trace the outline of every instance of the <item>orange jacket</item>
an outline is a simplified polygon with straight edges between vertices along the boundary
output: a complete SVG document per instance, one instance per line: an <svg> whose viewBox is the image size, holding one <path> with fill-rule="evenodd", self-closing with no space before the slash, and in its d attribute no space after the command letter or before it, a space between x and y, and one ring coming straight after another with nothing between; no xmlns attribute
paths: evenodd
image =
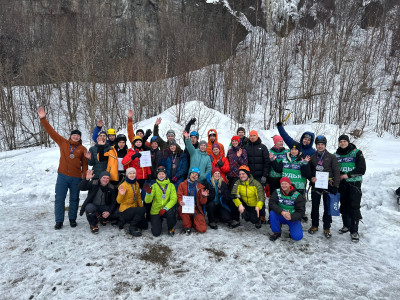
<svg viewBox="0 0 400 300"><path fill-rule="evenodd" d="M210 131L214 131L216 134L216 138L214 142L215 143L217 143L220 147L220 151L225 157L225 153L224 146L220 143L218 141L218 134L216 130L215 129L211 129L207 132L208 140L207 148L207 152L210 156L212 153L212 147L213 143L210 140L209 135Z"/></svg>
<svg viewBox="0 0 400 300"><path fill-rule="evenodd" d="M84 153L88 151L82 144L81 139L79 142L75 142L70 139L66 139L58 134L54 129L49 123L45 117L39 120L46 131L54 141L58 144L60 151L60 158L58 172L67 176L75 177L84 178L88 169L88 165L87 160L84 156ZM70 157L70 151L74 149L73 153L74 157L72 160Z"/></svg>
<svg viewBox="0 0 400 300"><path fill-rule="evenodd" d="M197 182L196 191L197 189L196 197L195 202L196 200L195 207L195 214L200 214L204 215L204 210L202 209L202 205L206 205L208 197L203 197L202 192L203 192L205 188L202 184L198 183ZM177 195L178 211L180 213L182 213L182 207L180 204L183 195L187 196L188 180L184 180L178 187Z"/></svg>
<svg viewBox="0 0 400 300"><path fill-rule="evenodd" d="M115 145L111 147L109 151L105 152L104 155L108 157L107 172L109 172L111 176L110 175L110 180L113 181L119 181L118 166L118 156L117 152L115 148L116 145ZM97 158L99 161L99 154L97 154Z"/></svg>
<svg viewBox="0 0 400 300"><path fill-rule="evenodd" d="M128 139L131 144L133 148L135 146L132 144L133 138L134 140L135 134L133 128L133 120L132 118L128 118L127 128L128 138ZM150 142L147 142L146 140L145 145L148 146L150 149L151 145Z"/></svg>
<svg viewBox="0 0 400 300"><path fill-rule="evenodd" d="M120 204L119 211L122 212L129 208L134 207L143 207L143 203L141 197L141 193L139 185L137 180L133 186L125 181L121 184L125 187L126 191L125 195L118 194L116 201ZM134 190L136 190L136 192L134 195Z"/></svg>

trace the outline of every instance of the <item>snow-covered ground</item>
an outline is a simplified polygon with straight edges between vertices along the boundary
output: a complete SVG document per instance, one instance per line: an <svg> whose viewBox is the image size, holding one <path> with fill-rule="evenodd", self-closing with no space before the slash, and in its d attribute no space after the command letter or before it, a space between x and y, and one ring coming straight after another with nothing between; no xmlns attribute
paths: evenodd
<svg viewBox="0 0 400 300"><path fill-rule="evenodd" d="M362 213L364 218L360 226L361 243L355 244L350 241L349 234L341 235L337 233L341 225L341 217L335 217L332 226L333 239L326 240L321 231L311 237L306 231L311 224L303 224L304 238L301 242L294 242L288 238L288 228L284 226L283 237L274 243L267 240L271 229L264 225L259 231L249 224L231 230L222 225L218 230L210 230L204 234L195 233L190 236L180 235L181 221L177 224L178 233L172 238L165 235L155 239L149 230L143 232L143 237L134 238L127 233L111 226L101 227L99 235L92 235L85 217L78 217L78 228L70 228L67 221L62 230L55 232L53 207L59 152L57 147L47 149L35 148L0 153L0 227L1 231L0 248L0 263L2 267L0 282L0 299L90 299L94 298L115 299L371 299L398 299L400 292L400 267L398 261L400 254L400 217L394 195L394 189L400 185L400 169L398 161L400 142L388 134L379 139L375 133L369 131L354 143L365 153L367 161L367 172L363 185ZM191 107L185 111L195 112L204 125L195 128L204 138L208 128L215 128L219 133L219 140L227 147L237 125L221 113L201 107L195 109ZM319 134L325 134L328 139L328 150L335 150L340 131L334 125L313 123L305 125L286 126L289 133L298 138L304 130L312 130ZM163 119L159 129L162 137L170 127L180 133L184 126L174 123L174 107L160 115ZM259 135L268 147L272 146L272 137L277 131L260 131ZM135 124L135 128L152 128L155 118ZM88 135L84 138L85 146L90 147ZM193 116L185 114L184 121L188 120ZM81 193L81 204L87 194ZM312 209L307 202L307 213ZM188 105L201 105L193 102Z"/></svg>

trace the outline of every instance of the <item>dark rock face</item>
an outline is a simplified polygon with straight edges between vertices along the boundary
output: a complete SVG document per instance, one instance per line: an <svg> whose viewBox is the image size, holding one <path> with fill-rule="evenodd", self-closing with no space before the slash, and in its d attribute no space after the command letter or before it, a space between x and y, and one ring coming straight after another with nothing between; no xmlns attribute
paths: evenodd
<svg viewBox="0 0 400 300"><path fill-rule="evenodd" d="M208 4L203 0L91 0L87 1L75 0L22 0L18 1L0 0L0 62L13 76L13 84L36 84L58 80L120 81L125 80L154 80L184 73L210 64L222 62L232 55L238 43L246 37L247 31L229 11L221 4Z"/></svg>

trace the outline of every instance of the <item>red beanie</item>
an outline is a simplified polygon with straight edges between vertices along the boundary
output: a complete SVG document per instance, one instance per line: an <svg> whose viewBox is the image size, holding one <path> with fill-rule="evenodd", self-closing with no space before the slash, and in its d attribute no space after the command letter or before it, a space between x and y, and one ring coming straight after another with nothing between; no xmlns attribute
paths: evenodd
<svg viewBox="0 0 400 300"><path fill-rule="evenodd" d="M273 138L274 145L278 144L277 143L277 142L282 141L283 141L283 138L282 137L278 135L274 135Z"/></svg>
<svg viewBox="0 0 400 300"><path fill-rule="evenodd" d="M258 132L256 130L252 130L251 132L250 130L249 136L254 135L258 138L259 136L258 137Z"/></svg>
<svg viewBox="0 0 400 300"><path fill-rule="evenodd" d="M222 175L220 168L216 167L213 167L211 172L211 176L213 176L215 172L218 172Z"/></svg>
<svg viewBox="0 0 400 300"><path fill-rule="evenodd" d="M233 136L231 139L231 143L234 139L235 140L239 143L240 143L240 139L239 136Z"/></svg>
<svg viewBox="0 0 400 300"><path fill-rule="evenodd" d="M291 182L289 178L287 177L283 177L280 179L280 183L285 182L289 183L291 186Z"/></svg>

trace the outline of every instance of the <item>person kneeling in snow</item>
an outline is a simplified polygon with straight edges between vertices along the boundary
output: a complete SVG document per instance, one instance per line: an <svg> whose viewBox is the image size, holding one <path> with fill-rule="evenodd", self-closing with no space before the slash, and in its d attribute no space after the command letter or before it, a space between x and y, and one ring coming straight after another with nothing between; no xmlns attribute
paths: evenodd
<svg viewBox="0 0 400 300"><path fill-rule="evenodd" d="M92 233L97 234L99 230L98 226L98 222L105 227L107 220L118 218L116 213L115 213L117 205L116 200L116 194L114 186L110 184L110 173L106 171L101 172L98 179L93 180L94 174L92 170L87 170L86 177L79 185L79 189L82 191L89 191L88 195L81 208L80 213L81 217L85 211Z"/></svg>
<svg viewBox="0 0 400 300"><path fill-rule="evenodd" d="M179 205L178 211L179 215L182 220L183 229L186 235L190 235L192 225L198 232L202 233L206 232L207 228L205 218L204 205L206 205L209 193L202 184L198 183L198 179L200 175L200 169L194 166L189 172L189 178L180 184L178 188L178 201ZM187 196L192 198L194 205L194 209L193 213L182 213L182 207L186 205L183 200L183 196Z"/></svg>
<svg viewBox="0 0 400 300"><path fill-rule="evenodd" d="M247 222L250 221L254 224L257 229L261 228L260 212L264 205L264 191L262 186L250 173L249 167L243 165L239 169L239 180L237 180L233 187L231 195L233 199L234 204L238 207L238 211L242 214L242 218Z"/></svg>
<svg viewBox="0 0 400 300"><path fill-rule="evenodd" d="M157 167L157 178L155 183L151 186L145 185L146 194L145 201L147 203L152 203L150 213L150 219L152 227L151 229L153 236L160 236L162 229L162 222L163 218L167 218L167 224L170 237L174 235L174 227L177 221L176 214L176 208L177 198L175 186L170 181L167 177L167 169L163 166Z"/></svg>
<svg viewBox="0 0 400 300"><path fill-rule="evenodd" d="M269 200L270 216L270 226L273 233L270 237L270 241L274 241L281 236L281 230L280 228L281 224L285 224L289 225L290 235L293 240L298 241L303 238L303 232L301 224L301 219L305 212L305 198L291 184L289 177L282 177L280 180L280 189L276 189L272 194Z"/></svg>
<svg viewBox="0 0 400 300"><path fill-rule="evenodd" d="M141 231L139 227L143 227L148 228L142 224L144 223L148 224L145 220L145 209L142 202L140 188L138 183L136 179L136 169L131 167L126 170L126 177L124 182L118 188L119 192L117 197L117 201L120 205L119 207L120 217L119 228L123 229L124 224L129 223L130 225L129 229L129 233L134 236L140 236L142 235Z"/></svg>

